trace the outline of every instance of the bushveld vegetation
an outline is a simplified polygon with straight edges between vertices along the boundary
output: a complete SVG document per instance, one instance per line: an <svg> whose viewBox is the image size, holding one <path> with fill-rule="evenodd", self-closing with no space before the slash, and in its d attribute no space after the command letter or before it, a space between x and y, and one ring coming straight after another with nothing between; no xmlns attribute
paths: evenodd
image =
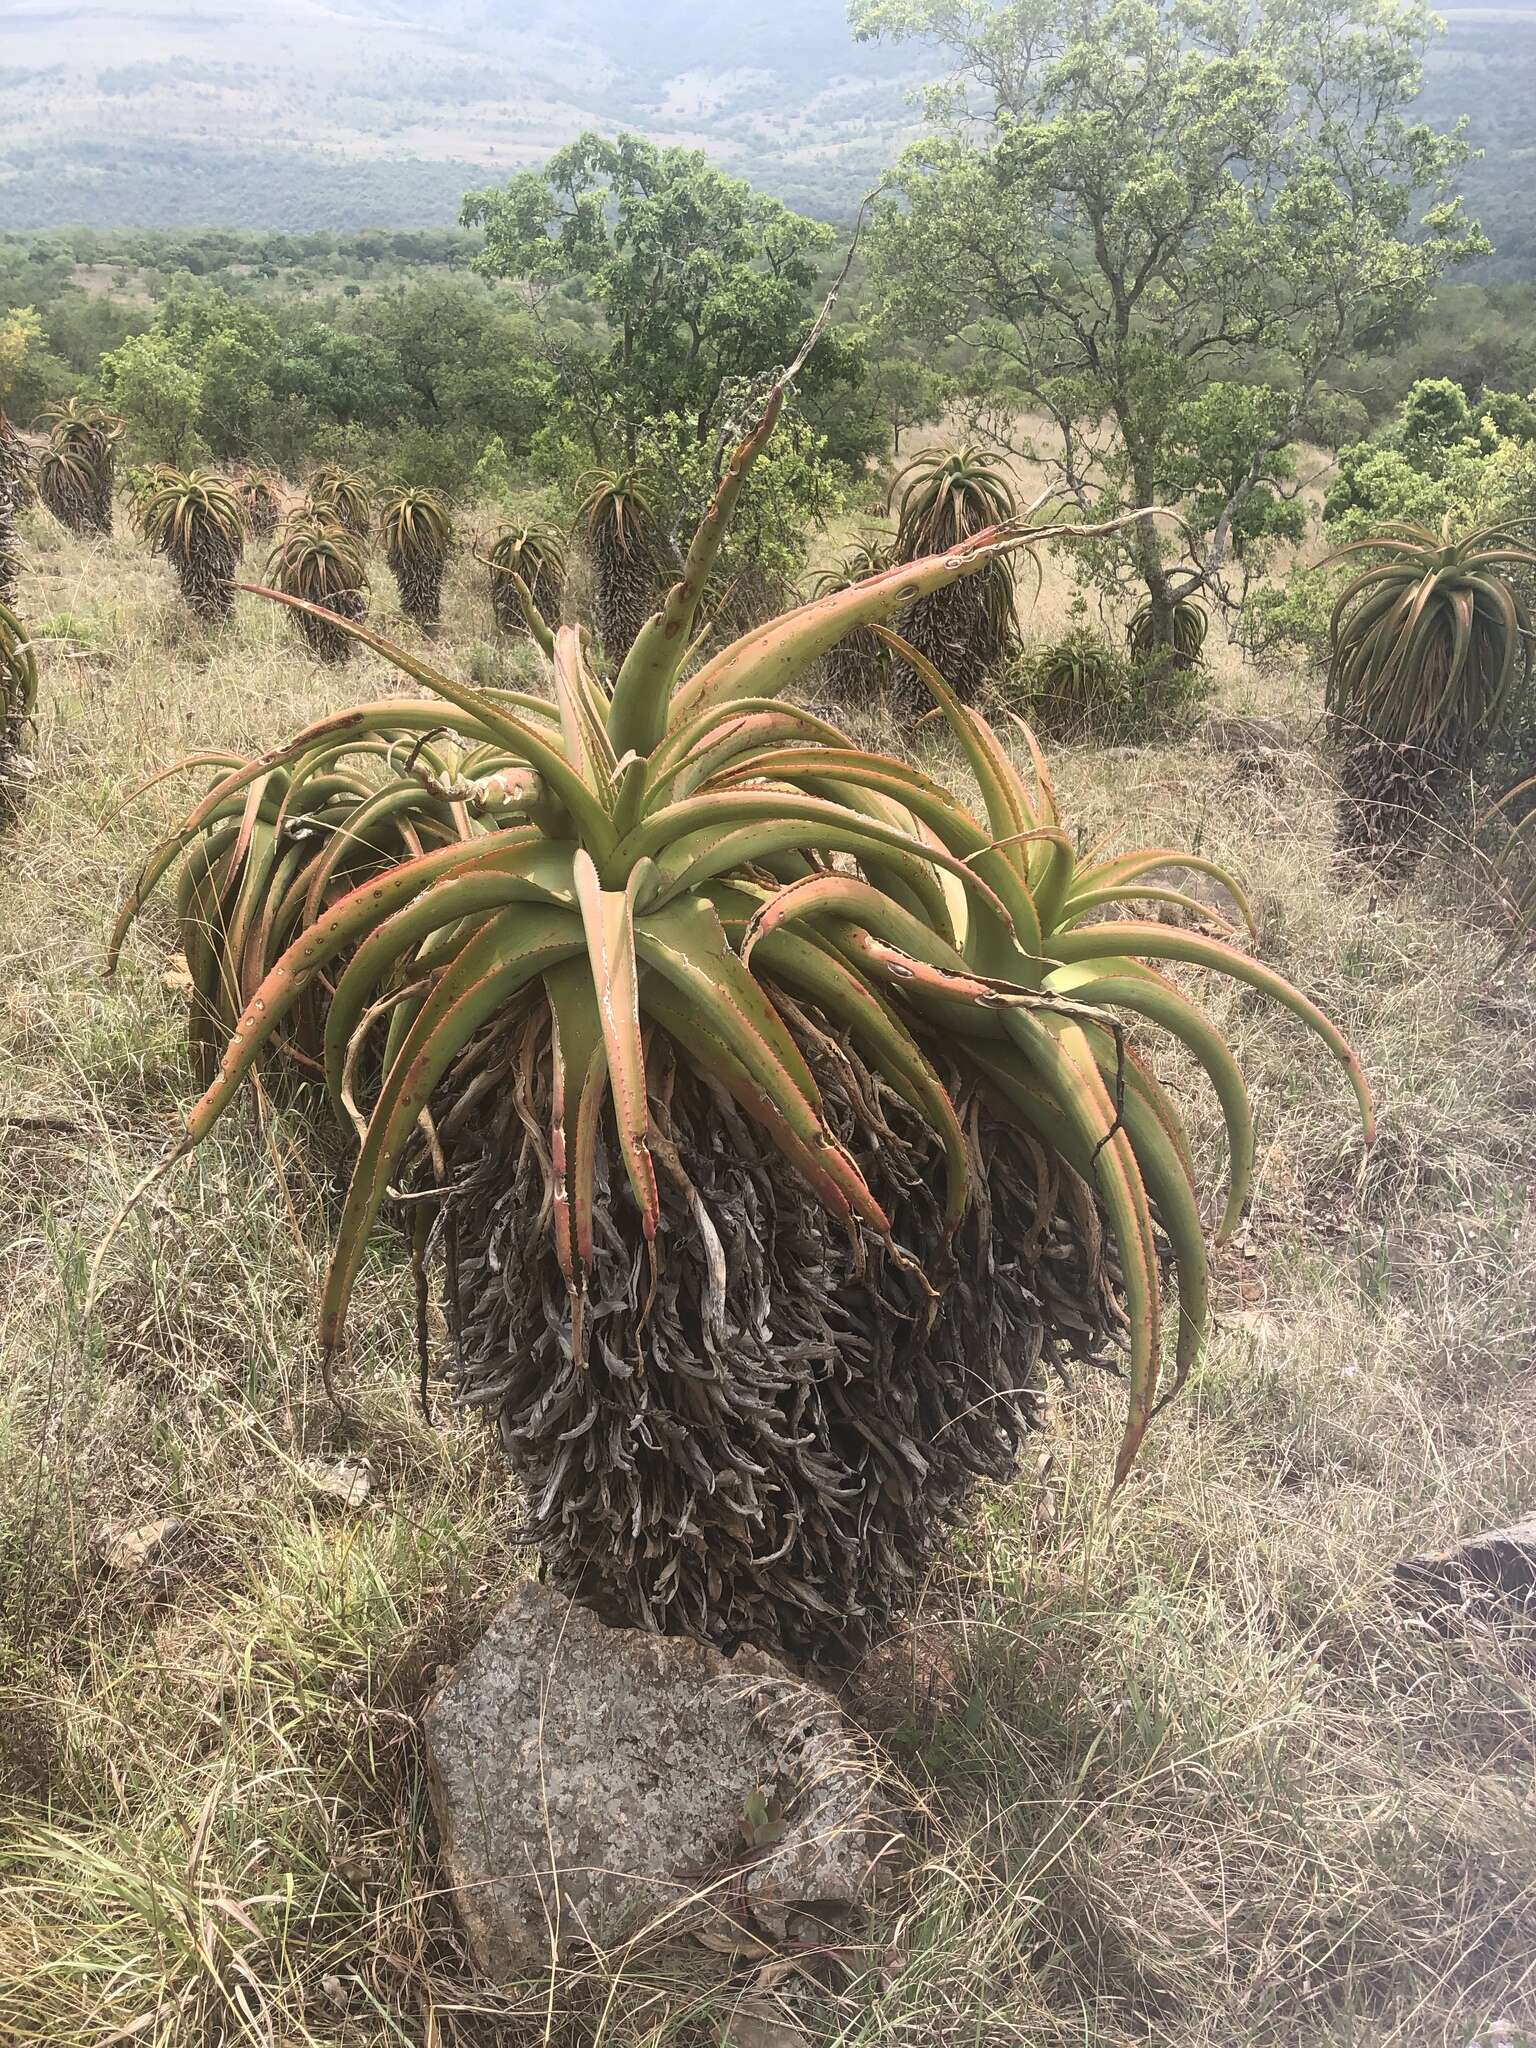
<svg viewBox="0 0 1536 2048"><path fill-rule="evenodd" d="M1533 1342L1531 598L1536 422L1508 335L1425 358L1438 268L1476 243L1447 198L1416 237L1402 193L1455 172L1455 145L1406 126L1415 30L1397 10L1265 8L1188 49L1115 10L1086 67L1047 0L949 53L973 116L901 167L918 273L883 214L806 362L828 238L684 153L591 138L470 204L482 274L359 295L334 322L252 280L177 281L59 390L0 637L4 731L33 756L0 855L0 2037L63 2042L540 2043L713 2048L768 2009L789 2048L885 2043L1455 2044L1536 2038L1529 1632L1435 1628L1392 1592L1395 1560L1530 1507ZM549 1574L618 1618L813 1656L879 1741L913 1852L877 1903L873 1938L833 1952L630 1952L494 1992L468 1970L434 1864L415 1719L434 1682L521 1571L531 1537ZM1047 314L1060 352L1183 177L1202 197L1190 273L1157 271L1089 363L1019 352ZM1411 860L1396 824L1342 865L1329 841L1364 767L1361 740L1418 762ZM204 558L195 631L167 573L253 506L285 512L265 570ZM951 246L991 238L935 368L906 354ZM1375 112L1354 155L1301 55L1302 24L1347 30L1343 87ZM54 348L41 317L0 332L0 397L39 417ZM1264 248L1286 332L1255 299L1253 190L1224 172L1235 133L1284 198ZM123 456L137 518L113 531L111 460L62 498L41 471L96 435ZM1192 119L1133 128L1108 105L1139 69ZM945 41L954 15L871 0L864 29ZM1350 398L1374 345L1411 370L1374 418ZM1276 108L1321 106L1332 170ZM364 623L385 567L398 578L400 626ZM1380 1130L1366 1150L1322 1038ZM1225 234L1231 331L1203 252ZM369 1493L327 1484L338 1461L367 1461ZM1108 265L1080 225L1102 199ZM1050 766L1016 710L1055 729ZM1322 307L1300 305L1309 236Z"/></svg>

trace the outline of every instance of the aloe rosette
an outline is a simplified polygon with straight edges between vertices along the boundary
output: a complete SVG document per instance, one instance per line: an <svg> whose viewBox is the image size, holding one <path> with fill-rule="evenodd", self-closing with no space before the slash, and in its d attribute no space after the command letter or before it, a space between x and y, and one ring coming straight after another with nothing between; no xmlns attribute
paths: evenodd
<svg viewBox="0 0 1536 2048"><path fill-rule="evenodd" d="M114 449L124 430L124 421L94 402L72 399L49 406L41 418L48 428L50 445L38 464L38 493L49 511L73 531L111 534L113 521Z"/></svg>
<svg viewBox="0 0 1536 2048"><path fill-rule="evenodd" d="M1343 589L1332 612L1326 705L1333 737L1345 748L1337 835L1341 851L1387 859L1404 873L1422 853L1429 823L1457 773L1473 767L1531 675L1532 620L1515 577L1536 567L1536 550L1493 527L1457 535L1406 525L1392 525L1335 553L1333 561L1364 553L1371 561Z"/></svg>
<svg viewBox="0 0 1536 2048"><path fill-rule="evenodd" d="M209 472L163 469L151 477L135 508L135 517L148 543L171 562L190 610L207 623L221 623L232 614L234 598L233 580L248 532L234 487Z"/></svg>
<svg viewBox="0 0 1536 2048"><path fill-rule="evenodd" d="M305 514L314 522L335 524L359 543L365 543L372 529L374 514L374 492L366 479L337 465L323 465L310 479L304 506Z"/></svg>
<svg viewBox="0 0 1536 2048"><path fill-rule="evenodd" d="M417 487L402 487L387 492L381 509L380 524L386 561L396 580L403 612L425 628L435 626L440 618L442 586L453 544L453 525L446 503L436 491Z"/></svg>
<svg viewBox="0 0 1536 2048"><path fill-rule="evenodd" d="M753 1131L776 1187L787 1178L858 1247L939 1298L922 1275L988 1206L985 1131L1004 1128L1091 1193L1083 1233L1109 1226L1122 1291L1127 1409L1115 1472L1128 1472L1154 1409L1190 1372L1208 1320L1207 1245L1184 1127L1140 1040L1148 1025L1177 1038L1210 1077L1226 1125L1231 1167L1218 1236L1237 1223L1254 1168L1253 1119L1235 1057L1195 1000L1162 971L1169 964L1217 970L1272 998L1316 1033L1347 1072L1369 1128L1371 1099L1356 1055L1311 1001L1230 939L1126 914L1136 903L1197 907L1151 877L1171 861L1219 876L1209 861L1164 847L1085 860L1063 826L1047 768L1026 729L1029 773L929 662L883 624L922 598L1052 535L1007 523L812 600L684 671L700 604L734 501L783 404L782 383L732 460L675 583L608 685L580 627L541 632L553 697L469 686L349 621L338 627L388 657L427 693L338 711L257 760L201 757L217 779L146 865L119 919L111 955L152 890L176 871L206 1087L165 1167L205 1138L264 1056L282 1044L318 1074L358 1147L320 1307L324 1354L338 1353L365 1245L413 1156L437 1172L469 1105L512 1095L547 1175L546 1220L565 1293L561 1360L578 1382L620 1211L636 1220L636 1313L622 1326L633 1349L667 1284L666 1214L707 1236L696 1183L667 1136L664 1071L712 1090L723 1125ZM975 779L974 803L910 761L864 750L784 694L850 632L872 630L922 681ZM901 1243L869 1169L867 1135L903 1120L934 1158L933 1242ZM797 1568L793 1598L813 1602L822 1560ZM1177 1333L1163 1358L1168 1275L1177 1297ZM645 1361L613 1364L632 1395Z"/></svg>
<svg viewBox="0 0 1536 2048"><path fill-rule="evenodd" d="M525 611L529 604L546 624L558 619L566 568L565 546L562 537L552 530L523 524L500 533L484 560L488 569L493 612L499 630L511 637L523 637L530 633Z"/></svg>

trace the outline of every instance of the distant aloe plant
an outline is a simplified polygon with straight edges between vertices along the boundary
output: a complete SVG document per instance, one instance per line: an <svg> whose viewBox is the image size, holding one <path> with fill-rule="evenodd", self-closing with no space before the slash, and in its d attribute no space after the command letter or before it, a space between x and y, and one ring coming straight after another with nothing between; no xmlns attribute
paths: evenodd
<svg viewBox="0 0 1536 2048"><path fill-rule="evenodd" d="M559 621L562 589L566 571L565 547L559 534L550 529L526 525L505 530L492 546L489 557L491 601L498 628L511 637L525 637L531 632L517 587L519 579L539 616L552 628Z"/></svg>
<svg viewBox="0 0 1536 2048"><path fill-rule="evenodd" d="M859 627L840 640L823 656L822 671L826 684L839 703L873 703L882 700L891 681L892 658L888 643L868 628ZM891 566L888 554L874 541L865 539L849 549L836 565L818 573L812 587L816 596L832 595L879 574Z"/></svg>
<svg viewBox="0 0 1536 2048"><path fill-rule="evenodd" d="M4 412L0 409L0 604L14 606L21 567L21 547L15 520L30 488L30 468L26 446Z"/></svg>
<svg viewBox="0 0 1536 2048"><path fill-rule="evenodd" d="M893 559L907 562L947 551L1015 517L1015 496L999 455L968 447L950 451L925 450L899 477L892 493L898 521ZM942 672L964 701L974 698L987 676L1012 657L1020 644L1015 615L1015 585L1011 559L1001 557L989 561L977 574L919 598L902 620L902 631L911 644Z"/></svg>
<svg viewBox="0 0 1536 2048"><path fill-rule="evenodd" d="M595 584L595 609L599 636L609 663L616 667L623 662L643 625L656 608L671 568L671 554L649 494L634 475L605 472L588 479L589 488L578 515L592 562Z"/></svg>
<svg viewBox="0 0 1536 2048"><path fill-rule="evenodd" d="M374 511L374 493L367 480L336 465L327 465L316 471L309 481L306 509L313 520L338 526L358 542L365 542L372 530Z"/></svg>
<svg viewBox="0 0 1536 2048"><path fill-rule="evenodd" d="M254 539L269 539L275 534L281 514L283 500L278 481L266 471L248 468L235 478L233 487L247 530Z"/></svg>
<svg viewBox="0 0 1536 2048"><path fill-rule="evenodd" d="M386 560L395 578L403 612L425 628L435 626L440 618L442 585L453 542L453 526L446 504L437 492L415 487L402 487L387 494L380 519Z"/></svg>
<svg viewBox="0 0 1536 2048"><path fill-rule="evenodd" d="M37 660L28 631L10 608L0 603L0 817L12 810L17 756L23 733L34 715L38 688Z"/></svg>
<svg viewBox="0 0 1536 2048"><path fill-rule="evenodd" d="M50 447L39 465L38 491L48 509L75 533L112 533L116 445L124 430L124 421L95 402L72 399L47 407L42 417L49 430Z"/></svg>
<svg viewBox="0 0 1536 2048"><path fill-rule="evenodd" d="M1172 607L1170 646L1174 663L1183 668L1192 668L1201 661L1209 626L1208 615L1201 606L1187 599L1178 599ZM1148 661L1157 650L1154 613L1151 604L1142 606L1133 616L1127 628L1127 643L1132 660L1139 663Z"/></svg>
<svg viewBox="0 0 1536 2048"><path fill-rule="evenodd" d="M368 584L361 548L354 537L341 529L302 515L288 522L268 564L268 581L279 593L320 609L316 611L296 610L294 616L300 634L318 658L338 666L350 657L354 641L334 620L360 621L366 616Z"/></svg>
<svg viewBox="0 0 1536 2048"><path fill-rule="evenodd" d="M207 623L218 623L230 617L234 602L234 578L247 536L238 501L230 486L207 472L162 471L135 505L135 517L151 546L171 562L190 610Z"/></svg>
<svg viewBox="0 0 1536 2048"><path fill-rule="evenodd" d="M1344 751L1335 836L1339 851L1401 876L1411 870L1423 852L1431 823L1454 777L1477 763L1532 672L1533 622L1519 579L1536 568L1536 550L1496 528L1462 534L1392 525L1339 551L1335 559L1362 552L1374 559L1341 592L1330 625L1330 663L1326 700L1332 735Z"/></svg>

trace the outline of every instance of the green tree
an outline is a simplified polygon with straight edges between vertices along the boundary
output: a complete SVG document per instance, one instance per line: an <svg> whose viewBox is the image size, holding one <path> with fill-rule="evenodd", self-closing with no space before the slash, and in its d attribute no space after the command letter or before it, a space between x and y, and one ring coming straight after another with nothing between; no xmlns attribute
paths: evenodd
<svg viewBox="0 0 1536 2048"><path fill-rule="evenodd" d="M282 350L271 367L272 388L277 397L298 400L311 417L341 426L386 429L399 423L410 411L410 398L396 358L388 346L374 337L342 331L327 322L314 321L305 326Z"/></svg>
<svg viewBox="0 0 1536 2048"><path fill-rule="evenodd" d="M902 431L936 420L954 395L954 379L910 357L896 355L879 359L871 366L865 392L890 436L892 452L900 456Z"/></svg>
<svg viewBox="0 0 1536 2048"><path fill-rule="evenodd" d="M525 452L549 409L549 373L538 356L538 339L526 318L509 314L478 281L455 278L421 283L395 297L374 302L367 315L367 332L392 352L416 423L424 427L473 429L478 440L498 435L509 450Z"/></svg>
<svg viewBox="0 0 1536 2048"><path fill-rule="evenodd" d="M1001 416L1032 413L1063 493L1096 516L1178 503L1190 524L1185 536L1165 522L1137 521L1098 564L1105 582L1141 586L1157 643L1169 644L1175 604L1202 592L1226 600L1225 568L1256 497L1283 502L1286 450L1327 372L1359 347L1387 342L1421 305L1447 267L1487 248L1448 191L1465 146L1408 119L1431 21L1418 0L983 0L852 0L857 34L919 40L944 52L952 75L930 98L944 132L906 152L872 238L872 270L885 315L933 345L965 341L975 350L978 386ZM1211 410L1205 396L1214 385L1252 388ZM1208 429L1222 442L1211 460L1201 446Z"/></svg>
<svg viewBox="0 0 1536 2048"><path fill-rule="evenodd" d="M207 453L198 429L204 392L198 372L178 359L173 343L162 333L154 331L131 337L101 359L99 374L102 393L127 424L131 450L137 456L185 470Z"/></svg>
<svg viewBox="0 0 1536 2048"><path fill-rule="evenodd" d="M545 344L561 396L596 460L634 462L645 423L671 414L687 418L700 444L715 435L729 388L790 361L804 335L819 279L818 258L833 244L833 231L715 169L701 152L658 147L630 133L611 141L590 131L551 157L542 170L518 173L504 186L467 195L461 219L486 233L477 265L487 276L521 281L534 319L548 318L558 288L580 279L601 308L607 331L591 344L551 330ZM863 365L859 336L839 327L825 336L802 379L802 397L858 381Z"/></svg>
<svg viewBox="0 0 1536 2048"><path fill-rule="evenodd" d="M171 291L155 321L181 361L196 372L203 392L198 431L214 454L224 458L249 455L263 445L269 425L270 369L281 345L275 322L260 308L219 288L195 287Z"/></svg>
<svg viewBox="0 0 1536 2048"><path fill-rule="evenodd" d="M43 337L43 322L33 306L22 306L0 317L0 405L11 401L30 359L38 349Z"/></svg>

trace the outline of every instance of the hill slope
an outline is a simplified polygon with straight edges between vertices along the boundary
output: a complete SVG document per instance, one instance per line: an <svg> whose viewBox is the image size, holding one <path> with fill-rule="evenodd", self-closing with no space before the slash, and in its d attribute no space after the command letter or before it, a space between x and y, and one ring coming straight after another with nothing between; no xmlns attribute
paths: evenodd
<svg viewBox="0 0 1536 2048"><path fill-rule="evenodd" d="M870 185L912 119L906 91L917 79L912 56L853 44L838 0L753 0L709 15L705 42L698 8L678 0L576 0L529 28L526 0L268 0L261 6L217 0L97 0L78 6L11 0L0 15L0 226L222 224L295 230L451 222L464 188L541 158L584 126L635 126L661 140L708 147L723 163L805 207L841 211Z"/></svg>
<svg viewBox="0 0 1536 2048"><path fill-rule="evenodd" d="M659 140L705 147L724 165L808 211L845 215L881 173L916 122L910 93L934 68L924 52L855 45L847 32L843 0L731 0L704 11L688 0L357 0L5 0L0 9L0 228L223 225L296 231L450 224L464 190L540 159L584 126L635 127ZM1471 138L1486 154L1467 171L1468 196L1500 244L1496 270L1519 275L1536 264L1536 231L1527 226L1529 170L1536 153L1536 14L1529 7L1447 7L1448 33L1432 51L1423 111L1442 126L1469 112Z"/></svg>

